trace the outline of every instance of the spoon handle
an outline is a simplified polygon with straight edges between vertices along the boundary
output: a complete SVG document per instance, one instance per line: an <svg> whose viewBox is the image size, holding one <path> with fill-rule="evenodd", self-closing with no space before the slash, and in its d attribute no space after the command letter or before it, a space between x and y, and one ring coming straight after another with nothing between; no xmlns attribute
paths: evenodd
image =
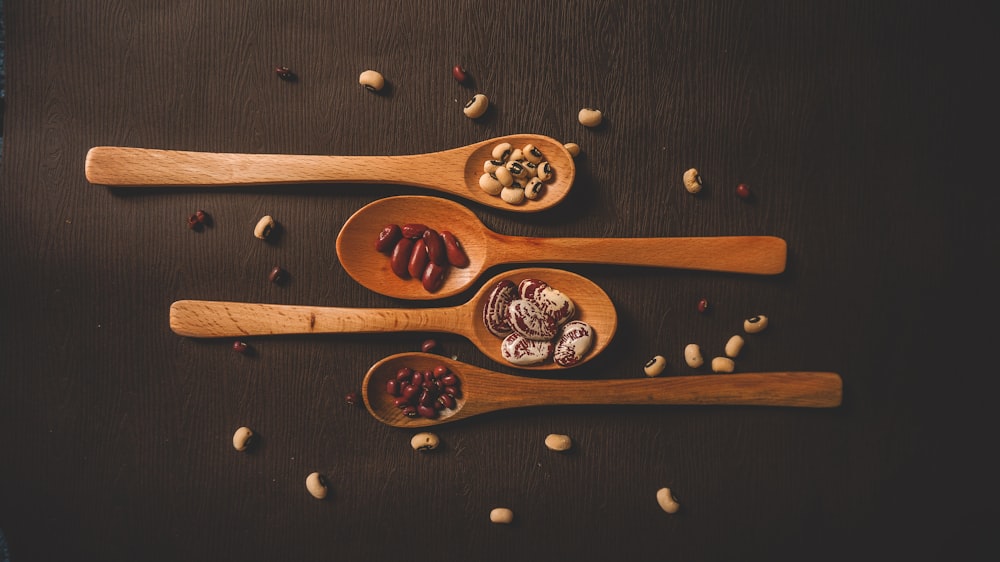
<svg viewBox="0 0 1000 562"><path fill-rule="evenodd" d="M455 332L468 322L468 312L458 307L416 309L350 308L190 300L179 300L170 306L170 328L179 335L194 337L233 337L263 335L298 334L402 332L423 331Z"/></svg>
<svg viewBox="0 0 1000 562"><path fill-rule="evenodd" d="M839 374L828 372L764 372L754 373L680 376L650 379L577 380L570 383L564 380L544 379L522 379L512 381L506 374L495 378L485 377L476 380L476 385L495 399L497 409L522 406L558 405L746 405L826 408L839 406L842 398L842 382Z"/></svg>
<svg viewBox="0 0 1000 562"><path fill-rule="evenodd" d="M713 237L613 238L563 238L511 237L517 242L494 246L504 262L526 262L591 263L644 266L754 274L777 274L784 271L787 257L787 245L784 239L772 236L719 236Z"/></svg>
<svg viewBox="0 0 1000 562"><path fill-rule="evenodd" d="M88 181L95 184L115 186L190 186L255 185L301 183L334 183L338 182L407 184L434 188L434 180L440 180L442 162L437 162L437 166L425 155L377 156L351 156L223 153L168 150L126 147L99 146L89 149L86 159L85 171ZM459 165L457 173L461 174L462 169Z"/></svg>

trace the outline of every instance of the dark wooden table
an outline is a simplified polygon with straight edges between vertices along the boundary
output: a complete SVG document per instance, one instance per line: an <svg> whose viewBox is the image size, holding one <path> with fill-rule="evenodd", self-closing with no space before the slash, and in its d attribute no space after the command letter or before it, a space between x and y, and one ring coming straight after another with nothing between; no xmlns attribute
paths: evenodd
<svg viewBox="0 0 1000 562"><path fill-rule="evenodd" d="M900 560L959 560L998 549L987 537L998 524L993 402L998 376L994 352L996 244L992 93L985 85L996 49L987 15L967 6L929 2L333 2L310 0L251 2L6 0L7 102L2 160L0 250L7 273L0 277L0 523L14 562L33 560ZM565 265L602 286L617 306L620 327L609 350L580 368L541 375L566 379L644 378L642 365L656 353L669 358L668 378L709 372L683 364L684 344L698 342L710 358L755 313L770 317L769 329L748 339L737 371L832 370L844 378L844 404L835 410L749 407L544 407L493 414L438 428L442 447L426 455L410 450L411 431L387 427L344 400L375 361L435 337L446 355L504 372L523 373L491 362L461 336L425 333L251 338L254 355L235 354L230 341L178 337L168 326L169 305L186 298L359 307L418 307L459 304L469 296L414 303L373 294L345 274L333 245L343 222L365 203L398 194L432 194L416 188L374 184L124 189L88 184L84 156L97 145L250 153L392 155L439 150L519 131L579 142L578 176L570 198L553 210L529 216L468 204L486 225L503 234L564 237L779 236L788 240L788 270L773 277L634 267ZM492 111L482 120L466 119L461 108L476 90L490 95ZM250 454L235 452L230 437L241 424L256 429L262 440ZM383 72L390 86L377 96L358 86L358 74L369 67ZM269 213L284 227L273 244L253 238L254 223ZM308 496L303 481L312 470L326 475L332 494L323 502ZM685 192L680 176L691 166L700 170L707 186L697 197ZM593 131L577 123L577 111L588 106L603 109L606 123ZM568 433L576 443L569 455L542 446L548 433ZM655 492L673 488L683 507L671 516L657 507ZM514 525L493 525L487 515L497 505L514 509ZM215 222L198 233L187 228L187 217L202 208ZM472 74L472 85L459 85L449 71L458 62ZM284 287L267 281L275 264L292 274ZM290 66L299 81L280 81L274 65ZM753 200L735 196L740 182L751 185ZM702 296L714 305L707 315L695 310Z"/></svg>

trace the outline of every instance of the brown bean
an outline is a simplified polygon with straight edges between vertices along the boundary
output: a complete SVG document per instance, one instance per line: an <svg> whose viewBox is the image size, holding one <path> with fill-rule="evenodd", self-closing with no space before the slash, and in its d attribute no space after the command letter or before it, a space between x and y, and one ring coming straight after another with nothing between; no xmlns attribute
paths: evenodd
<svg viewBox="0 0 1000 562"><path fill-rule="evenodd" d="M445 247L448 263L456 267L462 268L468 266L470 262L469 258L461 244L453 233L449 231L442 231L440 235Z"/></svg>
<svg viewBox="0 0 1000 562"><path fill-rule="evenodd" d="M427 228L423 235L423 240L426 245L428 256L431 262L440 265L447 265L448 261L445 245L437 231L431 228Z"/></svg>
<svg viewBox="0 0 1000 562"><path fill-rule="evenodd" d="M402 236L408 238L413 238L413 239L422 237L428 227L426 225L418 223L407 223L402 226L401 229Z"/></svg>
<svg viewBox="0 0 1000 562"><path fill-rule="evenodd" d="M414 241L413 239L404 237L398 241L393 250L390 263L392 271L401 279L405 279L409 278L408 267Z"/></svg>
<svg viewBox="0 0 1000 562"><path fill-rule="evenodd" d="M427 266L423 274L422 280L422 284L425 290L429 292L434 292L438 290L443 283L447 269L445 266L435 263L432 260Z"/></svg>
<svg viewBox="0 0 1000 562"><path fill-rule="evenodd" d="M428 261L428 254L424 238L417 239L413 244L408 264L408 273L415 278L419 278L422 274Z"/></svg>
<svg viewBox="0 0 1000 562"><path fill-rule="evenodd" d="M378 236L375 247L377 251L385 253L391 251L402 236L400 227L396 224L392 224L385 226Z"/></svg>

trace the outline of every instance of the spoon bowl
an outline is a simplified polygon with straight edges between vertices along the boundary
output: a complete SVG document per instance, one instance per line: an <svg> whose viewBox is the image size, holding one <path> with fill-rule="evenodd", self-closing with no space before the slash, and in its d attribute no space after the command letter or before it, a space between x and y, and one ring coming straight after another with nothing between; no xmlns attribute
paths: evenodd
<svg viewBox="0 0 1000 562"><path fill-rule="evenodd" d="M456 421L499 410L533 406L564 405L738 405L825 408L840 406L843 382L838 374L827 372L781 372L677 376L657 378L628 378L600 380L564 380L533 378L502 374L438 355L412 352L393 355L376 362L368 371L362 384L363 401L370 414L382 423L400 428L420 428ZM394 398L386 390L386 383L402 367L431 371L438 365L444 365L459 378L459 391L454 408L441 410L436 418L408 417L393 402Z"/></svg>
<svg viewBox="0 0 1000 562"><path fill-rule="evenodd" d="M575 318L591 325L594 333L591 350L576 365L583 364L599 354L611 343L617 329L617 314L613 302L599 286L582 276L563 270L544 268L524 268L498 274L489 281L466 303L452 307L409 309L348 308L193 300L174 301L170 309L170 327L178 335L193 337L243 337L259 335L343 333L404 332L444 332L460 334L467 338L489 358L501 364L511 365L501 354L501 340L487 329L483 321L483 311L492 289L500 280L507 279L516 284L526 278L539 279L562 292L573 301L576 307ZM517 367L522 369L551 370L568 368L549 362Z"/></svg>
<svg viewBox="0 0 1000 562"><path fill-rule="evenodd" d="M396 298L419 300L443 298L465 291L488 269L496 265L518 263L581 263L664 267L753 274L776 274L784 271L787 249L784 239L770 236L735 236L668 238L545 238L502 235L487 228L472 211L459 203L438 197L418 196L397 196L377 200L362 207L346 221L337 237L336 248L339 260L350 276L372 291ZM374 248L378 234L388 224L422 223L437 230L449 230L456 236L469 258L469 265L463 268L451 267L440 288L434 292L427 292L418 280L398 278L391 270L389 257Z"/></svg>
<svg viewBox="0 0 1000 562"><path fill-rule="evenodd" d="M487 206L514 212L537 212L555 206L567 196L574 182L576 170L573 158L562 143L550 137L534 134L515 134L490 139L464 146L436 152L393 156L352 156L218 153L107 146L92 147L86 155L85 174L90 183L112 186L136 187L161 186L207 186L266 185L317 183L376 183L409 185L455 195ZM479 185L484 163L492 158L493 147L505 142L517 148L533 143L551 165L553 174L540 197L517 205L508 204L499 197L486 193Z"/></svg>

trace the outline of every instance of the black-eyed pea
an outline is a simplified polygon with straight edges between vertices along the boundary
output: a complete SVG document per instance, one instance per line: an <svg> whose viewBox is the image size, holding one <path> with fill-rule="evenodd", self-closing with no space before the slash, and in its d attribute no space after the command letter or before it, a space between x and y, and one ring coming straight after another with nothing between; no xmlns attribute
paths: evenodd
<svg viewBox="0 0 1000 562"><path fill-rule="evenodd" d="M503 187L507 187L511 186L515 180L514 176L511 174L510 170L505 167L501 167L496 169L493 174Z"/></svg>
<svg viewBox="0 0 1000 562"><path fill-rule="evenodd" d="M569 142L564 144L564 148L569 152L571 156L575 158L580 154L581 150L580 146L574 142Z"/></svg>
<svg viewBox="0 0 1000 562"><path fill-rule="evenodd" d="M508 508L493 508L490 513L490 521L497 524L509 524L513 522L514 515L513 511Z"/></svg>
<svg viewBox="0 0 1000 562"><path fill-rule="evenodd" d="M511 174L516 180L525 179L527 176L527 171L525 167L521 161L512 159L505 164L505 166Z"/></svg>
<svg viewBox="0 0 1000 562"><path fill-rule="evenodd" d="M525 160L534 164L540 163L543 159L543 155L541 151L533 144L530 143L525 145L522 149L522 153Z"/></svg>
<svg viewBox="0 0 1000 562"><path fill-rule="evenodd" d="M742 349L745 342L743 337L739 335L733 335L727 342L724 349L726 356L730 358L736 358Z"/></svg>
<svg viewBox="0 0 1000 562"><path fill-rule="evenodd" d="M544 443L546 447L551 450L561 452L569 450L572 446L572 440L568 435L560 434L550 434L546 436Z"/></svg>
<svg viewBox="0 0 1000 562"><path fill-rule="evenodd" d="M309 493L316 499L324 499L328 493L328 487L325 479L319 472L311 472L306 479L306 487Z"/></svg>
<svg viewBox="0 0 1000 562"><path fill-rule="evenodd" d="M527 178L533 178L537 177L538 172L538 168L537 164L527 161L523 162L525 169L527 173Z"/></svg>
<svg viewBox="0 0 1000 562"><path fill-rule="evenodd" d="M529 179L524 188L524 195L526 199L533 200L538 199L541 195L542 191L544 188L544 183L536 177Z"/></svg>
<svg viewBox="0 0 1000 562"><path fill-rule="evenodd" d="M241 452L249 449L253 442L254 438L254 433L249 427L240 427L235 432L232 439L234 449Z"/></svg>
<svg viewBox="0 0 1000 562"><path fill-rule="evenodd" d="M494 160L498 160L502 163L506 162L509 158L511 154L512 148L512 144L504 142L495 146L492 151L491 155Z"/></svg>
<svg viewBox="0 0 1000 562"><path fill-rule="evenodd" d="M489 101L488 97L480 93L473 96L465 105L463 111L466 116L471 119L475 119L483 116L486 112L489 106Z"/></svg>
<svg viewBox="0 0 1000 562"><path fill-rule="evenodd" d="M435 449L439 444L439 439L437 435L431 432L422 432L414 435L411 439L410 443L412 448L417 451L426 451Z"/></svg>
<svg viewBox="0 0 1000 562"><path fill-rule="evenodd" d="M753 317L749 318L744 321L744 328L745 332L753 334L754 333L759 333L768 327L768 317L763 315L758 315Z"/></svg>
<svg viewBox="0 0 1000 562"><path fill-rule="evenodd" d="M276 227L276 223L272 217L266 214L265 216L261 217L255 226L254 231L254 236L262 240L267 240Z"/></svg>
<svg viewBox="0 0 1000 562"><path fill-rule="evenodd" d="M656 355L645 363L644 370L645 375L649 377L656 377L663 373L667 365L667 361L665 357L661 355Z"/></svg>
<svg viewBox="0 0 1000 562"><path fill-rule="evenodd" d="M359 83L365 87L369 92L377 92L383 89L385 84L385 80L381 73L374 70L364 70L359 77Z"/></svg>
<svg viewBox="0 0 1000 562"><path fill-rule="evenodd" d="M553 177L553 171L551 166L546 160L538 164L537 173L537 177L543 182L547 181Z"/></svg>
<svg viewBox="0 0 1000 562"><path fill-rule="evenodd" d="M512 185L501 188L500 196L502 200L509 204L515 205L523 203L525 200L525 192L523 188L518 185Z"/></svg>
<svg viewBox="0 0 1000 562"><path fill-rule="evenodd" d="M659 505L664 512L672 514L675 513L679 510L680 505L673 496L672 491L668 488L665 487L658 490L656 494L656 498Z"/></svg>
<svg viewBox="0 0 1000 562"><path fill-rule="evenodd" d="M518 148L513 148L509 160L512 161L523 161L525 160L522 149Z"/></svg>
<svg viewBox="0 0 1000 562"><path fill-rule="evenodd" d="M691 168L686 171L683 176L683 182L686 189L689 193L694 194L698 193L702 188L702 183L700 175L697 169Z"/></svg>
<svg viewBox="0 0 1000 562"><path fill-rule="evenodd" d="M491 159L484 162L483 171L487 173L493 173L498 168L504 166L504 161L495 159Z"/></svg>
<svg viewBox="0 0 1000 562"><path fill-rule="evenodd" d="M719 356L712 359L711 366L712 371L716 373L732 373L735 369L735 363L732 358Z"/></svg>
<svg viewBox="0 0 1000 562"><path fill-rule="evenodd" d="M578 114L578 119L581 125L588 127L596 127L600 125L603 119L602 113L599 109L591 108L582 108Z"/></svg>
<svg viewBox="0 0 1000 562"><path fill-rule="evenodd" d="M483 191L491 195L499 195L504 186L495 175L496 174L487 172L480 176L479 184Z"/></svg>
<svg viewBox="0 0 1000 562"><path fill-rule="evenodd" d="M684 352L685 360L688 366L692 368L700 368L704 363L704 361L701 350L699 345L694 343L686 345Z"/></svg>

